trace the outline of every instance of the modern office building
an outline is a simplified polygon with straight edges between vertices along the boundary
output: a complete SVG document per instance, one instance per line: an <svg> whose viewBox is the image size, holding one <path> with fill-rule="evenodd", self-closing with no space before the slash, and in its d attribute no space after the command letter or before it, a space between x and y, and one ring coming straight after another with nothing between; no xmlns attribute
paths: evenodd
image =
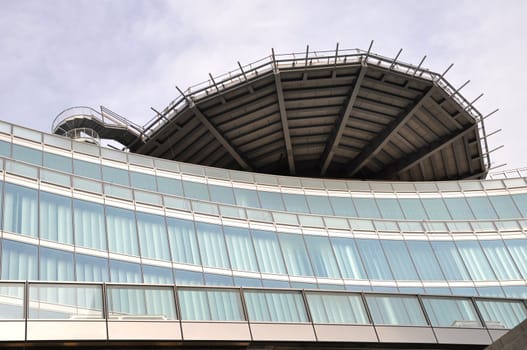
<svg viewBox="0 0 527 350"><path fill-rule="evenodd" d="M527 181L521 176L486 179L490 161L482 115L441 74L358 49L271 56L187 90L145 126L138 126L103 107L100 112L86 107L66 109L53 121L53 134L0 122L1 213L0 310L0 345L39 347L78 346L105 348L179 347L183 348L482 349L527 318ZM122 151L100 146L100 139L115 139L128 150Z"/></svg>

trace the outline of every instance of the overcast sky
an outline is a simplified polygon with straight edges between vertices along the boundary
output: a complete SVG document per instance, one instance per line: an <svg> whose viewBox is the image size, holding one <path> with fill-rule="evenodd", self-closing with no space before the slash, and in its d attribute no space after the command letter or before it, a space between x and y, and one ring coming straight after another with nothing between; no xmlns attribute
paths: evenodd
<svg viewBox="0 0 527 350"><path fill-rule="evenodd" d="M368 48L370 41L374 40L372 51L392 58L403 47L399 60L417 65L423 56L427 56L424 67L442 73L452 62L455 65L445 77L456 87L471 79L462 92L470 102L481 93L486 94L474 104L484 115L500 107L500 112L487 119L487 132L503 129L498 135L489 138L490 148L504 144L505 148L491 154L494 165L507 163L506 169L527 167L527 141L524 130L526 126L527 77L526 60L527 48L526 1L289 1L257 0L223 1L92 0L86 1L16 1L0 0L0 119L49 132L53 118L65 108L78 105L92 106L97 109L103 105L139 124L143 124L154 116L150 106L162 111L178 94L175 85L183 89L208 79L208 74L218 75L237 68L237 61L246 64L269 55L273 47L277 53L303 52L308 44L311 50L332 50L338 41L341 48Z"/></svg>

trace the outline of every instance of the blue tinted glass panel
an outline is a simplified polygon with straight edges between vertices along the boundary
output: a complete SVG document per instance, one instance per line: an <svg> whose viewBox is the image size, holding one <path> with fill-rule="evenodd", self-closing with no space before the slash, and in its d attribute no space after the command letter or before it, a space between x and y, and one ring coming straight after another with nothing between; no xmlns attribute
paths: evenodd
<svg viewBox="0 0 527 350"><path fill-rule="evenodd" d="M283 254L289 274L299 276L313 276L313 272L311 266L303 240L302 235L288 234L280 234L278 236L282 249Z"/></svg>
<svg viewBox="0 0 527 350"><path fill-rule="evenodd" d="M322 196L306 195L305 197L306 199L311 213L315 214L324 215L334 215L333 212L331 205L327 196Z"/></svg>
<svg viewBox="0 0 527 350"><path fill-rule="evenodd" d="M73 166L74 172L75 174L80 176L87 177L100 180L101 178L101 172L100 165L95 163L85 161L77 159L73 159Z"/></svg>
<svg viewBox="0 0 527 350"><path fill-rule="evenodd" d="M230 268L225 242L221 226L217 225L197 222L196 227L200 251L203 264L207 266L225 268Z"/></svg>
<svg viewBox="0 0 527 350"><path fill-rule="evenodd" d="M249 319L250 321L265 322L274 322L295 323L308 322L307 314L301 294L296 292L281 292L259 291L245 291L244 295L246 302Z"/></svg>
<svg viewBox="0 0 527 350"><path fill-rule="evenodd" d="M439 264L431 247L428 241L409 240L406 243L413 261L414 261L418 273L422 280L437 281L441 281L445 280Z"/></svg>
<svg viewBox="0 0 527 350"><path fill-rule="evenodd" d="M343 238L334 238L330 238L343 278L354 279L367 279L365 271L359 254L353 239Z"/></svg>
<svg viewBox="0 0 527 350"><path fill-rule="evenodd" d="M447 279L452 281L457 280L469 280L470 278L461 258L453 242L447 241L432 241L431 244L438 259L444 274Z"/></svg>
<svg viewBox="0 0 527 350"><path fill-rule="evenodd" d="M527 278L527 240L513 239L515 240L504 240L505 244L507 247L513 259L524 278Z"/></svg>
<svg viewBox="0 0 527 350"><path fill-rule="evenodd" d="M232 276L226 275L217 274L209 273L205 273L204 276L205 280L205 284L211 286L233 286L233 280Z"/></svg>
<svg viewBox="0 0 527 350"><path fill-rule="evenodd" d="M444 203L441 198L423 198L422 201L424 207L429 218L433 220L450 220L451 218L447 209Z"/></svg>
<svg viewBox="0 0 527 350"><path fill-rule="evenodd" d="M143 265L143 273L144 283L153 284L173 284L174 282L172 271L170 268L160 267L157 266Z"/></svg>
<svg viewBox="0 0 527 350"><path fill-rule="evenodd" d="M32 245L15 242L4 239L2 243L2 265L1 263L2 271L1 278L4 280L38 280L37 257L37 247Z"/></svg>
<svg viewBox="0 0 527 350"><path fill-rule="evenodd" d="M422 300L426 311L430 319L432 326L441 327L481 327L481 324L471 301L467 299L453 299L441 298L423 297Z"/></svg>
<svg viewBox="0 0 527 350"><path fill-rule="evenodd" d="M398 240L382 240L382 244L386 256L390 265L393 274L396 280L418 280L419 278L416 271L407 249L404 241Z"/></svg>
<svg viewBox="0 0 527 350"><path fill-rule="evenodd" d="M524 304L522 302L512 301L501 301L481 300L477 300L476 303L488 328L507 329L512 329L527 318L527 311Z"/></svg>
<svg viewBox="0 0 527 350"><path fill-rule="evenodd" d="M0 140L0 155L6 157L10 157L11 155L11 143L9 142L4 141Z"/></svg>
<svg viewBox="0 0 527 350"><path fill-rule="evenodd" d="M174 195L183 196L183 189L181 180L163 177L158 176L157 179L158 191L161 193L169 194Z"/></svg>
<svg viewBox="0 0 527 350"><path fill-rule="evenodd" d="M510 196L512 197L512 198L515 203L520 211L523 218L527 218L527 194L515 194Z"/></svg>
<svg viewBox="0 0 527 350"><path fill-rule="evenodd" d="M242 309L240 296L237 291L217 290L178 290L178 297L181 309L181 315L183 320L202 320L225 321L239 321L244 320L243 309Z"/></svg>
<svg viewBox="0 0 527 350"><path fill-rule="evenodd" d="M492 207L491 203L487 197L467 197L467 201L472 209L472 211L477 219L494 219L498 218L496 213Z"/></svg>
<svg viewBox="0 0 527 350"><path fill-rule="evenodd" d="M74 208L74 222L75 244L80 246L102 250L106 250L106 241L105 218L103 205L76 199L73 200Z"/></svg>
<svg viewBox="0 0 527 350"><path fill-rule="evenodd" d="M473 280L496 280L494 273L479 244L477 241L457 241L456 244L458 249L467 269Z"/></svg>
<svg viewBox="0 0 527 350"><path fill-rule="evenodd" d="M376 201L381 213L382 217L388 219L404 219L403 213L396 199L388 198L377 198Z"/></svg>
<svg viewBox="0 0 527 350"><path fill-rule="evenodd" d="M255 249L259 267L262 273L268 273L285 274L286 272L284 263L279 243L275 233L266 231L253 230L252 233Z"/></svg>
<svg viewBox="0 0 527 350"><path fill-rule="evenodd" d="M419 326L426 326L427 324L424 314L416 297L412 297L371 295L367 295L366 298L374 324L381 325L396 325Z"/></svg>
<svg viewBox="0 0 527 350"><path fill-rule="evenodd" d="M334 278L341 278L340 272L329 239L325 237L306 235L305 240L311 261L317 277Z"/></svg>
<svg viewBox="0 0 527 350"><path fill-rule="evenodd" d="M108 300L108 313L110 317L117 318L125 316L127 320L132 320L136 318L144 321L145 319L154 320L173 320L177 318L175 305L174 292L172 288L166 287L130 287L108 286L107 294Z"/></svg>
<svg viewBox="0 0 527 350"><path fill-rule="evenodd" d="M38 222L37 205L37 192L36 190L8 183L5 184L4 207L4 230L11 232L19 233L36 237L37 235Z"/></svg>
<svg viewBox="0 0 527 350"><path fill-rule="evenodd" d="M486 256L489 260L495 273L496 273L498 280L508 280L521 279L522 277L503 242L504 241L498 240L481 240L480 243Z"/></svg>
<svg viewBox="0 0 527 350"><path fill-rule="evenodd" d="M237 205L247 207L252 207L256 208L260 207L257 194L255 190L244 189L240 188L233 188Z"/></svg>
<svg viewBox="0 0 527 350"><path fill-rule="evenodd" d="M400 198L399 202L406 218L410 220L426 220L427 216L423 206L419 199Z"/></svg>
<svg viewBox="0 0 527 350"><path fill-rule="evenodd" d="M18 161L29 163L36 165L42 165L42 151L23 146L14 144L12 146L12 151L13 153L12 158Z"/></svg>
<svg viewBox="0 0 527 350"><path fill-rule="evenodd" d="M201 272L190 271L184 270L174 270L176 282L177 285L204 285L203 278L203 276Z"/></svg>
<svg viewBox="0 0 527 350"><path fill-rule="evenodd" d="M106 214L108 233L108 243L110 252L138 256L139 252L137 238L136 224L134 212L130 210L107 206L106 209Z"/></svg>
<svg viewBox="0 0 527 350"><path fill-rule="evenodd" d="M235 204L235 200L233 191L231 187L222 186L216 185L209 185L209 189L211 197L211 200L215 202L225 203L234 205Z"/></svg>
<svg viewBox="0 0 527 350"><path fill-rule="evenodd" d="M248 229L225 226L223 226L224 232L231 263L233 269L258 272L258 268L254 249L251 237Z"/></svg>
<svg viewBox="0 0 527 350"><path fill-rule="evenodd" d="M335 215L339 216L356 217L358 216L353 203L352 199L348 197L329 197L329 199L331 203L335 213Z"/></svg>
<svg viewBox="0 0 527 350"><path fill-rule="evenodd" d="M72 253L54 249L45 248L41 247L39 252L40 280L57 281L74 281L74 262Z"/></svg>
<svg viewBox="0 0 527 350"><path fill-rule="evenodd" d="M258 191L258 196L259 194L260 201L262 208L267 209L274 210L278 210L282 211L286 209L283 202L281 193L276 192L272 192Z"/></svg>
<svg viewBox="0 0 527 350"><path fill-rule="evenodd" d="M188 198L199 199L208 201L209 199L210 201L207 185L203 183L200 183L188 181L183 181L183 187L185 195Z"/></svg>
<svg viewBox="0 0 527 350"><path fill-rule="evenodd" d="M296 212L309 213L309 209L304 195L296 194L283 193L283 198L285 205L287 211Z"/></svg>
<svg viewBox="0 0 527 350"><path fill-rule="evenodd" d="M367 324L369 323L366 311L361 299L360 295L347 294L341 293L337 294L321 293L306 293L306 296L311 315L314 323L329 324Z"/></svg>
<svg viewBox="0 0 527 350"><path fill-rule="evenodd" d="M362 239L357 239L356 241L366 269L369 278L375 280L394 280L388 263L384 255L380 244L378 240Z"/></svg>
<svg viewBox="0 0 527 350"><path fill-rule="evenodd" d="M108 274L108 260L104 258L97 257L79 254L76 254L76 275L77 281L100 282L105 282L109 281Z"/></svg>
<svg viewBox="0 0 527 350"><path fill-rule="evenodd" d="M155 176L148 174L130 171L130 178L132 186L133 187L138 189L142 189L150 191L156 191L157 189Z"/></svg>
<svg viewBox="0 0 527 350"><path fill-rule="evenodd" d="M142 283L141 268L139 264L132 263L114 260L110 260L110 274L112 282L133 283Z"/></svg>
<svg viewBox="0 0 527 350"><path fill-rule="evenodd" d="M353 198L354 203L359 217L366 218L381 218L379 211L373 198Z"/></svg>
<svg viewBox="0 0 527 350"><path fill-rule="evenodd" d="M141 248L141 256L153 259L164 260L170 260L170 255L169 251L168 238L165 224L164 217L155 215L137 212L136 214Z"/></svg>
<svg viewBox="0 0 527 350"><path fill-rule="evenodd" d="M68 244L73 244L72 209L72 202L71 198L57 195L45 192L40 192L40 238Z"/></svg>
<svg viewBox="0 0 527 350"><path fill-rule="evenodd" d="M200 258L197 240L193 222L174 218L167 218L167 222L170 245L173 261L183 263L199 265L200 263Z"/></svg>
<svg viewBox="0 0 527 350"><path fill-rule="evenodd" d="M464 197L459 198L443 198L448 208L451 215L454 220L463 220L474 219L474 216L471 211Z"/></svg>
<svg viewBox="0 0 527 350"><path fill-rule="evenodd" d="M123 169L106 166L103 165L102 168L103 180L106 182L113 184L119 184L124 186L128 186L130 185L128 171Z"/></svg>
<svg viewBox="0 0 527 350"><path fill-rule="evenodd" d="M515 204L510 196L488 196L493 206L499 217L503 219L508 218L518 218L522 217Z"/></svg>
<svg viewBox="0 0 527 350"><path fill-rule="evenodd" d="M43 154L43 163L44 167L55 169L64 172L68 173L72 173L72 161L71 157L68 157L51 153L45 152Z"/></svg>

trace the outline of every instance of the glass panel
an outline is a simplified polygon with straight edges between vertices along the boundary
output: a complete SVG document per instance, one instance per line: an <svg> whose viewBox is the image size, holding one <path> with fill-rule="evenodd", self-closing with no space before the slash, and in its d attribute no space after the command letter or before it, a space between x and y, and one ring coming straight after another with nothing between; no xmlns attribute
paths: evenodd
<svg viewBox="0 0 527 350"><path fill-rule="evenodd" d="M131 283L142 283L141 268L139 264L137 264L114 260L110 260L110 274L112 282Z"/></svg>
<svg viewBox="0 0 527 350"><path fill-rule="evenodd" d="M490 200L499 217L503 219L508 218L521 218L522 216L516 207L511 197L509 196L489 196L489 200Z"/></svg>
<svg viewBox="0 0 527 350"><path fill-rule="evenodd" d="M141 250L141 256L153 259L164 260L170 261L170 257L167 233L164 220L164 217L155 215L137 212L136 214Z"/></svg>
<svg viewBox="0 0 527 350"><path fill-rule="evenodd" d="M102 168L103 180L108 183L113 184L118 184L126 186L130 186L128 171L123 169L103 165Z"/></svg>
<svg viewBox="0 0 527 350"><path fill-rule="evenodd" d="M346 294L342 293L336 294L310 293L306 293L306 297L312 318L314 323L343 324L369 324L367 314L360 295Z"/></svg>
<svg viewBox="0 0 527 350"><path fill-rule="evenodd" d="M498 218L488 198L486 197L467 197L467 201L472 209L472 211L477 219L494 219Z"/></svg>
<svg viewBox="0 0 527 350"><path fill-rule="evenodd" d="M527 194L513 194L515 195L511 195L511 196L513 200L516 204L523 218L527 218Z"/></svg>
<svg viewBox="0 0 527 350"><path fill-rule="evenodd" d="M374 324L383 325L425 326L427 325L425 317L418 301L417 297L405 296L393 296L367 295L366 299Z"/></svg>
<svg viewBox="0 0 527 350"><path fill-rule="evenodd" d="M33 189L28 188L8 183L6 183L5 186L4 204L5 202L4 215L4 230L29 235L35 237L37 236L38 223L37 204L37 191Z"/></svg>
<svg viewBox="0 0 527 350"><path fill-rule="evenodd" d="M384 251L389 263L395 279L398 280L419 280L416 270L411 259L404 241L398 240L381 240Z"/></svg>
<svg viewBox="0 0 527 350"><path fill-rule="evenodd" d="M441 198L423 198L422 201L424 207L429 218L433 220L450 220L451 218L447 209L444 203Z"/></svg>
<svg viewBox="0 0 527 350"><path fill-rule="evenodd" d="M302 235L286 234L279 233L278 236L282 249L283 254L289 274L299 276L313 276L312 268L306 250Z"/></svg>
<svg viewBox="0 0 527 350"><path fill-rule="evenodd" d="M132 187L140 189L142 189L150 191L157 191L156 180L155 176L149 174L131 171L130 172L130 178Z"/></svg>
<svg viewBox="0 0 527 350"><path fill-rule="evenodd" d="M422 300L426 311L433 326L440 327L461 327L465 328L476 327L482 327L471 300L467 299L439 298L427 297L423 297Z"/></svg>
<svg viewBox="0 0 527 350"><path fill-rule="evenodd" d="M11 157L11 144L12 143L1 140L0 141L0 156L3 156L7 158Z"/></svg>
<svg viewBox="0 0 527 350"><path fill-rule="evenodd" d="M211 273L204 273L205 284L207 285L214 286L233 286L233 280L232 276L228 275L217 274Z"/></svg>
<svg viewBox="0 0 527 350"><path fill-rule="evenodd" d="M335 278L341 278L340 272L329 239L326 237L304 235L305 240L316 276L320 277Z"/></svg>
<svg viewBox="0 0 527 350"><path fill-rule="evenodd" d="M234 192L236 201L236 204L240 206L247 207L259 208L260 207L257 194L255 190L244 189L240 188L233 188Z"/></svg>
<svg viewBox="0 0 527 350"><path fill-rule="evenodd" d="M59 281L74 281L74 266L73 253L59 250L40 247L39 256L40 273L39 278L40 280Z"/></svg>
<svg viewBox="0 0 527 350"><path fill-rule="evenodd" d="M419 199L412 199L407 198L403 199L398 199L406 218L412 220L426 220L427 216L423 206Z"/></svg>
<svg viewBox="0 0 527 350"><path fill-rule="evenodd" d="M200 263L200 259L198 245L193 222L174 218L167 218L168 231L171 251L173 261L183 263L199 265Z"/></svg>
<svg viewBox="0 0 527 350"><path fill-rule="evenodd" d="M76 254L75 258L76 274L77 281L96 282L105 282L109 281L108 272L108 259L86 255Z"/></svg>
<svg viewBox="0 0 527 350"><path fill-rule="evenodd" d="M418 273L422 280L439 281L445 280L439 264L431 247L428 241L407 240L406 243L408 247L411 256L414 262L417 269Z"/></svg>
<svg viewBox="0 0 527 350"><path fill-rule="evenodd" d="M366 275L360 256L356 247L353 239L341 238L330 238L340 269L343 278L354 279L367 279Z"/></svg>
<svg viewBox="0 0 527 350"><path fill-rule="evenodd" d="M15 144L12 144L12 151L13 153L12 158L18 161L29 163L39 166L42 165L42 152L39 150Z"/></svg>
<svg viewBox="0 0 527 350"><path fill-rule="evenodd" d="M527 240L523 239L515 239L513 240L504 240L505 244L507 247L513 259L524 278L527 278Z"/></svg>
<svg viewBox="0 0 527 350"><path fill-rule="evenodd" d="M488 328L495 328L499 329L504 328L509 329L513 328L527 318L527 311L522 302L506 301L494 301L476 300L477 306Z"/></svg>
<svg viewBox="0 0 527 350"><path fill-rule="evenodd" d="M43 163L44 167L55 169L60 171L68 173L72 173L72 161L71 157L68 157L60 155L47 152L43 152Z"/></svg>
<svg viewBox="0 0 527 350"><path fill-rule="evenodd" d="M217 202L225 203L234 205L235 204L235 200L233 191L231 187L222 186L216 185L209 185L209 189L212 201Z"/></svg>
<svg viewBox="0 0 527 350"><path fill-rule="evenodd" d="M352 217L356 217L358 216L353 203L352 199L349 197L329 197L329 199L331 203L335 213L335 215L340 216Z"/></svg>
<svg viewBox="0 0 527 350"><path fill-rule="evenodd" d="M474 219L474 216L471 211L464 197L459 198L443 198L448 208L451 215L454 220L461 220Z"/></svg>
<svg viewBox="0 0 527 350"><path fill-rule="evenodd" d="M30 284L29 289L29 319L51 319L74 320L83 320L104 319L103 312L102 287L98 285L94 286L68 285L62 285Z"/></svg>
<svg viewBox="0 0 527 350"><path fill-rule="evenodd" d="M334 215L333 212L331 205L327 196L306 195L305 197L307 201L311 213L315 214L326 215Z"/></svg>
<svg viewBox="0 0 527 350"><path fill-rule="evenodd" d="M225 242L221 226L212 224L196 222L197 235L203 264L207 266L226 268L230 268Z"/></svg>
<svg viewBox="0 0 527 350"><path fill-rule="evenodd" d="M25 286L23 284L1 283L0 286L0 319L4 320L9 319L25 319L24 310L24 290Z"/></svg>
<svg viewBox="0 0 527 350"><path fill-rule="evenodd" d="M250 234L248 229L225 226L223 227L231 264L233 269L258 272L258 268L254 249Z"/></svg>
<svg viewBox="0 0 527 350"><path fill-rule="evenodd" d="M377 207L374 199L372 198L353 198L354 203L358 213L358 216L364 218L381 218L381 216Z"/></svg>
<svg viewBox="0 0 527 350"><path fill-rule="evenodd" d="M473 280L496 280L494 273L483 252L477 241L457 241L456 244L466 266Z"/></svg>
<svg viewBox="0 0 527 350"><path fill-rule="evenodd" d="M394 279L390 270L390 268L382 249L379 241L371 239L357 239L356 242L365 265L367 273L369 278L375 280L392 280Z"/></svg>
<svg viewBox="0 0 527 350"><path fill-rule="evenodd" d="M281 193L275 192L258 191L258 196L259 194L260 201L262 208L272 210L277 210L281 211L285 210L285 207L283 202Z"/></svg>
<svg viewBox="0 0 527 350"><path fill-rule="evenodd" d="M262 273L267 273L286 274L285 267L279 243L275 233L266 231L252 230L252 235L259 267Z"/></svg>
<svg viewBox="0 0 527 350"><path fill-rule="evenodd" d="M67 244L73 244L72 211L72 202L71 198L57 195L45 192L40 192L40 238L55 241Z"/></svg>
<svg viewBox="0 0 527 350"><path fill-rule="evenodd" d="M176 282L177 285L202 285L204 284L203 279L203 274L200 272L189 271L176 269L177 270L174 270Z"/></svg>
<svg viewBox="0 0 527 350"><path fill-rule="evenodd" d="M12 241L4 239L2 243L2 265L1 263L2 271L1 278L4 280L38 280L37 255L37 247L32 245Z"/></svg>
<svg viewBox="0 0 527 350"><path fill-rule="evenodd" d="M396 199L386 198L377 198L376 201L381 213L383 218L390 219L404 219L403 213Z"/></svg>
<svg viewBox="0 0 527 350"><path fill-rule="evenodd" d="M282 194L286 209L288 211L294 212L309 213L309 209L304 195L284 193Z"/></svg>
<svg viewBox="0 0 527 350"><path fill-rule="evenodd" d="M76 199L73 200L74 208L74 220L75 242L76 245L102 250L106 250L106 241L105 218L103 205Z"/></svg>
<svg viewBox="0 0 527 350"><path fill-rule="evenodd" d="M469 280L470 278L461 258L453 242L447 241L432 241L431 244L438 259L446 278L451 281L458 280Z"/></svg>
<svg viewBox="0 0 527 350"><path fill-rule="evenodd" d="M101 179L101 172L100 165L95 163L85 161L77 159L73 159L73 164L74 174L99 180Z"/></svg>
<svg viewBox="0 0 527 350"><path fill-rule="evenodd" d="M143 273L144 283L151 284L173 284L174 282L172 271L170 268L160 267L157 266L143 265Z"/></svg>
<svg viewBox="0 0 527 350"><path fill-rule="evenodd" d="M139 256L139 253L135 216L133 211L125 209L108 206L106 206L106 214L108 233L108 243L110 252Z"/></svg>
<svg viewBox="0 0 527 350"><path fill-rule="evenodd" d="M183 187L185 195L188 198L199 199L208 201L210 200L207 186L206 184L188 181L183 181Z"/></svg>
<svg viewBox="0 0 527 350"><path fill-rule="evenodd" d="M302 322L308 322L307 315L301 294L297 292L276 292L256 290L252 291L246 290L244 294L248 312L249 320L255 322L281 322L288 323L293 322L297 323Z"/></svg>
<svg viewBox="0 0 527 350"><path fill-rule="evenodd" d="M110 320L141 320L150 321L173 320L177 319L173 289L169 287L131 287L107 286L108 304L108 312Z"/></svg>
<svg viewBox="0 0 527 350"><path fill-rule="evenodd" d="M498 277L498 280L508 280L521 279L522 277L518 271L515 265L504 244L502 240L481 240L480 243L486 256L489 260L491 264L494 271Z"/></svg>
<svg viewBox="0 0 527 350"><path fill-rule="evenodd" d="M224 321L240 321L244 320L243 310L241 304L241 299L238 291L225 290L179 289L178 295L181 311L182 320L201 320Z"/></svg>
<svg viewBox="0 0 527 350"><path fill-rule="evenodd" d="M182 185L181 180L157 176L158 192L172 195L183 196L183 189Z"/></svg>

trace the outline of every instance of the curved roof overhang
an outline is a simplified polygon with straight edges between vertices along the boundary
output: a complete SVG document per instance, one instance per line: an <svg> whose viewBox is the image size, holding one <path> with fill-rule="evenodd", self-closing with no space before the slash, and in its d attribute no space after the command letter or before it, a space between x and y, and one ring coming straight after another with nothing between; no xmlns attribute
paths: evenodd
<svg viewBox="0 0 527 350"><path fill-rule="evenodd" d="M418 67L360 50L348 50L271 56L231 73L210 80L202 85L189 89L160 113L145 127L141 136L128 145L132 152L197 164L267 173L316 177L403 180L413 181L485 178L489 162L482 116L441 75Z"/></svg>

